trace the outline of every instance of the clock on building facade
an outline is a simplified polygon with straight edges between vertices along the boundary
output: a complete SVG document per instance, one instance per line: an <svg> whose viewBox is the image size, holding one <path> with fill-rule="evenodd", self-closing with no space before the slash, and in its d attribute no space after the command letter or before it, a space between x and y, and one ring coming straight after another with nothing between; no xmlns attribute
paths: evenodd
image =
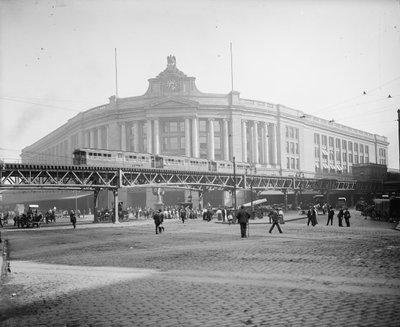
<svg viewBox="0 0 400 327"><path fill-rule="evenodd" d="M175 79L168 79L165 84L166 90L174 92L179 91L179 81Z"/></svg>

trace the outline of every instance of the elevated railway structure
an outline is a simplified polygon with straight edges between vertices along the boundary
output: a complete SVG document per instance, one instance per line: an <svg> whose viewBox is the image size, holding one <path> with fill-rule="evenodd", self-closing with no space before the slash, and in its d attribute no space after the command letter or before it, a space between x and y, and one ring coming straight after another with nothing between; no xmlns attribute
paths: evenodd
<svg viewBox="0 0 400 327"><path fill-rule="evenodd" d="M338 191L349 191L378 192L381 185L377 183L359 182L349 178L316 178L272 176L245 174L231 174L212 172L201 172L185 171L150 168L126 168L82 166L74 165L69 166L61 165L50 165L2 163L0 167L0 190L81 190L94 192L95 210L97 206L97 198L100 191L106 189L113 191L114 197L114 203L118 203L118 188L141 188L145 187L160 188L180 188L199 192L200 196L205 192L211 190L223 190L230 191L244 189L251 189L255 191L280 190L285 194L289 191L300 192L307 190L314 190L325 194Z"/></svg>

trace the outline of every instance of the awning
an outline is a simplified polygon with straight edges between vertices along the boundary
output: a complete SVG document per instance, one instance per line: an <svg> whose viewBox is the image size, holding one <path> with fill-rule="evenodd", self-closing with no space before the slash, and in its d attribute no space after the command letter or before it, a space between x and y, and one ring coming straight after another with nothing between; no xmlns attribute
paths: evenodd
<svg viewBox="0 0 400 327"><path fill-rule="evenodd" d="M86 194L72 195L64 197L61 197L58 199L63 200L72 199L86 197L92 195L92 193L88 193Z"/></svg>
<svg viewBox="0 0 400 327"><path fill-rule="evenodd" d="M336 166L337 170L340 170L341 172L342 168L340 165L338 165Z"/></svg>
<svg viewBox="0 0 400 327"><path fill-rule="evenodd" d="M261 203L266 203L267 201L267 199L257 199L259 200L255 200L251 203L252 202L249 202L242 205L245 207L251 207L251 205L253 202L253 206L256 205L263 204Z"/></svg>
<svg viewBox="0 0 400 327"><path fill-rule="evenodd" d="M323 168L329 169L329 166L325 163L323 163Z"/></svg>
<svg viewBox="0 0 400 327"><path fill-rule="evenodd" d="M326 150L322 149L322 153L327 156L328 156L328 152Z"/></svg>

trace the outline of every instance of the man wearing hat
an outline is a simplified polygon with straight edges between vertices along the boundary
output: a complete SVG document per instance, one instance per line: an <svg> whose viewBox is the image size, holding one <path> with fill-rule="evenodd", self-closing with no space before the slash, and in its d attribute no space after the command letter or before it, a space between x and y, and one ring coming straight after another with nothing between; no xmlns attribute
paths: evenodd
<svg viewBox="0 0 400 327"><path fill-rule="evenodd" d="M247 223L248 223L250 216L250 214L245 210L243 205L242 205L236 215L236 218L240 225L241 235L242 238L246 238Z"/></svg>
<svg viewBox="0 0 400 327"><path fill-rule="evenodd" d="M269 231L270 234L276 225L280 233L282 233L282 231L279 224L279 217L277 209L274 208L270 213L269 215L272 219L273 224L272 225Z"/></svg>

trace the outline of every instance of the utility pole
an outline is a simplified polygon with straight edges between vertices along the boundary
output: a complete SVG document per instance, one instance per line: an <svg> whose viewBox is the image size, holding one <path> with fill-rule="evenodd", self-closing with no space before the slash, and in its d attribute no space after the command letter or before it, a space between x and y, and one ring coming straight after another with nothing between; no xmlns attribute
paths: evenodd
<svg viewBox="0 0 400 327"><path fill-rule="evenodd" d="M234 195L234 208L235 218L236 216L237 205L236 201L237 203L236 194L236 171L235 156L233 156L233 171L234 187L234 191L233 189Z"/></svg>
<svg viewBox="0 0 400 327"><path fill-rule="evenodd" d="M400 109L397 110L398 116L398 134L399 150L399 171L400 169Z"/></svg>

